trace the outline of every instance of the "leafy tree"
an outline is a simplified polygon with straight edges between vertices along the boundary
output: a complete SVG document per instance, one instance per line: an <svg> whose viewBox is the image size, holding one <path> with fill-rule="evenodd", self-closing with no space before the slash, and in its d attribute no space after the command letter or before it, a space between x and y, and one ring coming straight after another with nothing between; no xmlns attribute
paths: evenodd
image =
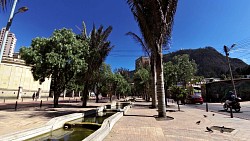
<svg viewBox="0 0 250 141"><path fill-rule="evenodd" d="M97 30L94 24L93 27L93 28L90 34L91 35L87 35L86 30L86 26L84 22L83 23L83 27L82 34L79 38L84 41L88 41L87 42L89 46L89 55L86 59L86 61L88 65L87 71L79 72L77 76L77 82L83 84L84 86L83 95L82 100L83 98L83 102L82 107L86 107L87 105L87 101L90 88L90 86L94 72L99 69L102 64L109 53L113 47L110 41L108 41L108 38L112 30L112 27L110 26L106 29L101 25Z"/></svg>
<svg viewBox="0 0 250 141"><path fill-rule="evenodd" d="M78 72L86 72L87 66L85 59L88 53L88 43L77 40L76 35L70 30L65 28L60 30L55 30L52 36L48 38L37 38L33 39L30 48L24 47L20 48L20 53L22 58L26 64L31 66L32 73L35 80L39 80L41 84L46 79L44 78L49 78L53 77L54 83L53 92L54 90L54 107L58 107L58 100L60 95L64 90L66 86L76 74Z"/></svg>
<svg viewBox="0 0 250 141"><path fill-rule="evenodd" d="M191 82L194 77L194 76L197 71L197 64L193 61L195 60L191 60L190 62L189 55L185 54L183 55L178 55L173 58L173 63L176 65L177 79L178 82L183 82L184 87L186 87L187 82Z"/></svg>
<svg viewBox="0 0 250 141"><path fill-rule="evenodd" d="M177 84L177 70L178 68L170 61L166 63L164 63L164 78L165 88L165 92L167 93L169 88Z"/></svg>
<svg viewBox="0 0 250 141"><path fill-rule="evenodd" d="M114 72L117 73L121 74L128 82L132 82L132 79L130 77L130 73L129 69L123 68L118 68L117 70L116 68Z"/></svg>
<svg viewBox="0 0 250 141"><path fill-rule="evenodd" d="M166 117L166 112L165 99L163 71L162 58L162 48L167 45L169 40L171 36L172 27L173 23L174 15L176 11L177 5L178 0L147 0L149 1L143 0L127 0L127 2L137 22L140 29L142 35L146 43L151 50L153 52L156 65L156 74L157 86L158 108L158 117Z"/></svg>
<svg viewBox="0 0 250 141"><path fill-rule="evenodd" d="M96 92L95 90L96 98L96 103L100 102L99 101L99 99L98 95L101 93L102 95L106 95L108 93L109 89L109 84L112 78L113 72L112 74L111 68L110 66L104 63L103 63L99 69L99 70L94 73L93 80L95 88Z"/></svg>
<svg viewBox="0 0 250 141"><path fill-rule="evenodd" d="M184 100L186 97L188 93L187 90L181 87L179 87L175 85L174 84L171 88L170 86L170 90L172 94L172 98L176 100L180 100L184 101Z"/></svg>
<svg viewBox="0 0 250 141"><path fill-rule="evenodd" d="M119 100L120 98L120 96L125 96L126 94L126 97L129 92L130 94L131 89L130 85L127 81L121 74L117 73L116 72L113 76L113 87L115 95L115 97L116 95Z"/></svg>
<svg viewBox="0 0 250 141"><path fill-rule="evenodd" d="M142 94L148 102L150 99L150 97L148 93L150 82L150 74L148 70L144 68L141 68L137 70L134 75L134 82L135 88L137 92L138 93L142 92Z"/></svg>
<svg viewBox="0 0 250 141"><path fill-rule="evenodd" d="M152 108L156 108L156 80L155 73L156 75L155 63L153 54L148 46L145 41L144 38L140 37L136 34L132 32L129 32L125 34L128 35L132 37L136 42L140 44L142 48L146 55L147 54L150 58L150 66L151 78L152 76L151 81L150 90L150 94L152 97Z"/></svg>

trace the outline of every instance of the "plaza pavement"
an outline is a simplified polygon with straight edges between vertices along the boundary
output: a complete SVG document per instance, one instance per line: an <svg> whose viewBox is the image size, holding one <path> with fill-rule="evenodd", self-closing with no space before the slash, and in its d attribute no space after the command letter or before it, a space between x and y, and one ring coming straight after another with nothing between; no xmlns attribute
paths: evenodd
<svg viewBox="0 0 250 141"><path fill-rule="evenodd" d="M172 112L167 112L167 116L175 118L172 120L156 120L155 116L158 114L156 109L150 109L149 107L150 103L141 101L139 101L134 103L134 105L114 126L109 134L103 141L117 141L115 140L124 141L250 141L250 121L242 119L236 118L231 118L228 116L212 112L207 112L203 110L198 109L194 109L184 105L180 105L180 110L179 112L176 104L169 103L167 110ZM221 133L220 130L213 130L213 132L207 132L206 127L216 126L228 128L232 128L236 129L231 133L225 132ZM200 125L195 123L200 120ZM208 117L204 117L205 114Z"/></svg>
<svg viewBox="0 0 250 141"><path fill-rule="evenodd" d="M42 99L44 102L43 106L40 108L40 98L38 101L34 101L31 99L26 99L22 100L18 100L18 107L16 112L14 108L15 102L17 100L6 100L6 103L1 102L0 107L6 106L10 106L12 108L8 108L4 110L2 108L0 111L0 136L16 132L25 130L39 127L45 124L55 117L73 113L77 113L86 111L94 109L97 107L107 105L110 103L100 103L88 102L87 106L89 107L85 108L80 108L80 107L82 103L80 102L78 97L78 102L76 102L76 100L72 98L71 103L67 100L61 101L58 105L62 107L60 108L53 108L53 104L52 98L50 99ZM35 106L30 106L33 105Z"/></svg>
<svg viewBox="0 0 250 141"><path fill-rule="evenodd" d="M114 126L110 133L104 140L107 141L117 141L115 140L124 141L219 141L223 140L230 141L245 141L250 140L250 121L237 118L231 118L228 116L202 110L198 109L193 109L184 105L180 105L181 111L177 111L177 106L170 102L167 111L173 111L171 112L167 112L167 116L175 118L172 120L156 120L155 116L157 115L157 109L150 109L149 107L151 103L138 99L131 108ZM35 107L22 108L15 111L14 109L0 110L0 136L11 133L24 130L38 127L46 123L54 117L77 112L81 112L93 109L98 106L106 105L109 103L88 103L89 108L75 108L74 106L80 107L81 103L71 103L63 102L63 108L52 108L51 106ZM222 132L215 130L212 132L207 132L205 127L210 127L212 126L223 126L227 128L233 128L235 129L232 133ZM197 121L202 121L198 126L196 123Z"/></svg>

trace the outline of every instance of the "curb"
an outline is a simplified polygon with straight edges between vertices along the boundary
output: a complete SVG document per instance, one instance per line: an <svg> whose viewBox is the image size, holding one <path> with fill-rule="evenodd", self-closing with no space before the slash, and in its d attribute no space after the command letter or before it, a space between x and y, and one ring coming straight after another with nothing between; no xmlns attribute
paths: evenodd
<svg viewBox="0 0 250 141"><path fill-rule="evenodd" d="M127 106L120 110L121 111L104 120L104 122L103 122L101 127L96 131L83 140L81 141L100 141L104 139L109 133L112 129L115 124L123 115L127 113L127 112L132 106L133 105L129 105Z"/></svg>
<svg viewBox="0 0 250 141"><path fill-rule="evenodd" d="M82 117L90 115L103 110L105 108L103 107L98 107L97 109L91 110L86 111L82 113L76 113L62 116L58 117L56 117L52 119L43 126L41 127L26 130L13 133L1 136L0 137L0 141L21 141L33 138L34 137L41 135L63 127L64 123L75 119L82 118Z"/></svg>

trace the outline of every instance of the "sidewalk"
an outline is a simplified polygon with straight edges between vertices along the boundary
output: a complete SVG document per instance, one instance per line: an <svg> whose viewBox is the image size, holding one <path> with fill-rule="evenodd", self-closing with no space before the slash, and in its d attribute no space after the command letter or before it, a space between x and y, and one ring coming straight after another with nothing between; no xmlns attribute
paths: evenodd
<svg viewBox="0 0 250 141"><path fill-rule="evenodd" d="M167 112L167 116L175 118L173 120L169 120L157 121L154 116L158 114L156 109L149 109L150 103L146 102L135 102L134 106L128 111L126 115L119 120L115 125L109 134L105 139L105 141L113 141L117 140L122 141L164 141L162 140L169 141L219 141L223 140L232 141L245 141L249 140L250 136L250 121L237 118L230 118L229 116L223 115L217 113L209 112L197 109L193 109L189 107L184 105L180 105L181 111L171 112ZM235 130L230 133L226 132L221 133L220 130L213 130L213 132L207 132L206 127L210 127L212 126L216 126L228 128L234 128ZM177 106L171 103L170 107L166 110L177 110ZM197 121L201 121L199 125L196 124ZM207 117L202 116L206 115Z"/></svg>
<svg viewBox="0 0 250 141"><path fill-rule="evenodd" d="M24 109L21 105L29 102L32 104L34 104L31 99L30 101L24 102L23 103L19 101L22 108L18 108L16 112L14 109L12 109L0 110L0 136L3 135L13 133L15 132L39 127L45 124L53 118L55 117L64 115L72 113L77 113L86 111L94 109L97 107L107 105L111 103L96 103L88 102L87 106L89 107L85 108L81 108L82 103L78 101L79 102L70 103L67 101L58 103L60 104L58 105L63 107L61 108L53 108L53 104L48 105L44 106L40 109L39 104L35 103L35 106L31 107L24 107ZM10 100L9 102L4 104L11 104ZM2 102L0 106L4 105ZM12 105L14 102L16 101L12 101Z"/></svg>

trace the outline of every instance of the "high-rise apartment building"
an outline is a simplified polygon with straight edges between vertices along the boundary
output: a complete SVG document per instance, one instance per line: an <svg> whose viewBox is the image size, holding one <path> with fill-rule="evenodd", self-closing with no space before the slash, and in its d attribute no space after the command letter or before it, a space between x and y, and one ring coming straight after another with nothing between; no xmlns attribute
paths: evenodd
<svg viewBox="0 0 250 141"><path fill-rule="evenodd" d="M4 48L3 55L4 56L12 57L15 49L17 39L16 38L14 33L9 32L7 38ZM5 31L5 27L4 29L3 27L0 33L0 50L3 42L3 40Z"/></svg>

